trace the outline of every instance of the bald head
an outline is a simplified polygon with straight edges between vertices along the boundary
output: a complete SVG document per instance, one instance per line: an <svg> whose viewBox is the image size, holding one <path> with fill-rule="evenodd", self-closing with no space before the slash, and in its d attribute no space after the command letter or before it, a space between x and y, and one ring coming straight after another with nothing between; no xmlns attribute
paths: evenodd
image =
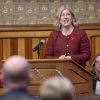
<svg viewBox="0 0 100 100"><path fill-rule="evenodd" d="M29 64L26 59L20 56L15 55L17 56L12 56L8 58L5 62L3 66L3 68L2 72L4 77L6 81L14 81L14 82L27 80L29 77Z"/></svg>

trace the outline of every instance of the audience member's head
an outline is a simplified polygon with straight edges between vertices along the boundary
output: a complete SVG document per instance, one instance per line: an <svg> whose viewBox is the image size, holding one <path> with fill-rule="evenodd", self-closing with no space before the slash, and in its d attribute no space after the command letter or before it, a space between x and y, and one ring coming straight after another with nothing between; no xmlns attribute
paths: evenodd
<svg viewBox="0 0 100 100"><path fill-rule="evenodd" d="M30 77L30 68L29 64L26 59L20 56L15 55L17 56L12 56L8 58L5 62L3 66L2 73L2 78L4 82L4 86L9 88L20 87L26 87L29 81Z"/></svg>
<svg viewBox="0 0 100 100"><path fill-rule="evenodd" d="M73 100L73 96L75 98L74 96L75 92L74 88L70 80L66 78L58 77L53 77L51 78L50 78L45 81L44 82L41 87L40 90L40 96L41 100Z"/></svg>
<svg viewBox="0 0 100 100"><path fill-rule="evenodd" d="M94 60L93 65L93 70L97 77L100 78L100 54L97 54Z"/></svg>

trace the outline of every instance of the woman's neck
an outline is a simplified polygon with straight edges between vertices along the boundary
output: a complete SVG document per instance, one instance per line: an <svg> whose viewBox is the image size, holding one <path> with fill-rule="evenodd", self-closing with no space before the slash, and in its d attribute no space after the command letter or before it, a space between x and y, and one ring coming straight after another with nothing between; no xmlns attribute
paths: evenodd
<svg viewBox="0 0 100 100"><path fill-rule="evenodd" d="M70 35L72 32L74 28L73 26L68 26L70 27L62 27L62 29L61 30L63 35L66 36Z"/></svg>

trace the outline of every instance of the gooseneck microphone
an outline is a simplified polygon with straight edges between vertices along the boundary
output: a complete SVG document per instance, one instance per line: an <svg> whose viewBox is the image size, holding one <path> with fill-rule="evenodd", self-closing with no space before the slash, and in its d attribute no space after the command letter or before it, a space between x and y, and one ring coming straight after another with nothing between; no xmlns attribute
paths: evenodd
<svg viewBox="0 0 100 100"><path fill-rule="evenodd" d="M44 78L42 79L46 79L46 77L41 73L39 69L35 68L34 71L36 71L36 74L40 76L38 77Z"/></svg>
<svg viewBox="0 0 100 100"><path fill-rule="evenodd" d="M32 49L33 51L34 52L40 49L40 48L44 43L45 45L45 40L43 39Z"/></svg>

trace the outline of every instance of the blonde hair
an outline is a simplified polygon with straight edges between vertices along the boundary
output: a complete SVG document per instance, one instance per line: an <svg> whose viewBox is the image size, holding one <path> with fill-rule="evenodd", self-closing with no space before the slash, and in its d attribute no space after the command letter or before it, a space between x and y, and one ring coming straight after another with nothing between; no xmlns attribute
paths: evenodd
<svg viewBox="0 0 100 100"><path fill-rule="evenodd" d="M72 10L69 5L64 5L60 7L57 12L56 19L55 26L59 31L61 29L61 25L59 21L60 17L61 17L61 13L65 10L67 9L71 14L72 18L73 18L72 25L75 26L77 25L75 16Z"/></svg>
<svg viewBox="0 0 100 100"><path fill-rule="evenodd" d="M67 100L65 99L69 100L73 100L73 97L75 92L74 87L71 82L68 78L67 78L62 77L64 78L60 77L55 76L57 77L52 77L46 80L42 85L40 89L40 96L42 100L49 100L51 97L51 100L56 100L58 99L63 100Z"/></svg>

